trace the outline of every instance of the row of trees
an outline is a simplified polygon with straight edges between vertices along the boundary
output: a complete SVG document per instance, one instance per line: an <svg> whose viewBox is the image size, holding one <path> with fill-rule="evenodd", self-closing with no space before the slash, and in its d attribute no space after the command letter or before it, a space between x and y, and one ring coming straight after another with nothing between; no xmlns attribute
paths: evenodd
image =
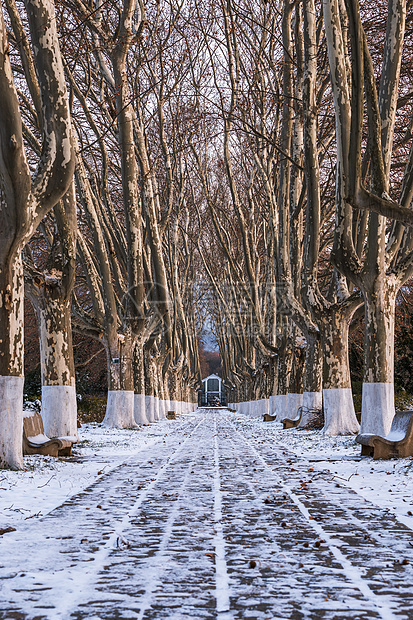
<svg viewBox="0 0 413 620"><path fill-rule="evenodd" d="M215 14L215 48L207 43L213 75L209 99L199 92L199 106L209 108L212 99L216 108L202 124L215 123L222 132L217 165L212 170L207 161L211 151L196 154L196 169L216 242L213 254L201 239L205 274L210 282L215 330L224 364L226 381L233 402L268 399L280 418L297 411L298 402L307 411L324 408L326 433L358 432L352 397L347 339L353 317L365 312L364 371L361 432L386 435L394 414L394 319L397 294L412 274L412 140L411 41L404 36L413 18L411 3L397 0L360 6L356 0L324 0L322 5L309 0L292 3L287 0L274 3L222 2L220 14ZM209 34L204 27L203 34L207 42Z"/></svg>
<svg viewBox="0 0 413 620"><path fill-rule="evenodd" d="M22 4L7 0L1 23L1 58L0 171L2 206L0 213L1 254L0 259L0 404L0 464L15 468L22 468L23 345L23 288L36 311L39 333L42 382L42 412L46 433L55 436L77 436L75 379L71 327L99 341L106 351L109 388L105 424L126 428L162 417L165 407L191 406L200 378L198 351L200 320L197 312L196 261L190 208L191 194L182 145L189 127L188 99L185 80L191 66L175 60L189 44L179 29L181 4L145 4L133 1L101 3L29 1Z"/></svg>
<svg viewBox="0 0 413 620"><path fill-rule="evenodd" d="M327 433L355 432L358 428L353 406L348 358L348 333L354 315L365 312L365 329L362 431L387 433L394 413L394 314L397 293L412 274L412 255L411 44L405 34L412 22L412 6L407 0L381 0L379 19L376 5L349 0L297 0L235 1L131 0L60 0L55 7L50 0L4 0L0 47L0 179L1 191L0 230L0 461L3 466L22 467L21 440L23 379L23 286L36 312L40 337L43 407L46 433L76 435L76 402L71 327L99 341L106 351L109 389L105 423L123 427L146 421L155 401L191 401L200 380L198 341L203 319L209 313L219 345L227 388L232 402L268 399L281 417L302 398L306 410L324 409Z"/></svg>

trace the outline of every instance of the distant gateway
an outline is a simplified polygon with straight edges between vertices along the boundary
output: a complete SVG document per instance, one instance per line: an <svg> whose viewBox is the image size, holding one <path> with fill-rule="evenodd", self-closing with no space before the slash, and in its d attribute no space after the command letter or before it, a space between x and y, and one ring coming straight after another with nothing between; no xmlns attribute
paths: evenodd
<svg viewBox="0 0 413 620"><path fill-rule="evenodd" d="M203 388L198 397L200 406L227 406L225 388L222 380L219 376L212 374L202 380Z"/></svg>

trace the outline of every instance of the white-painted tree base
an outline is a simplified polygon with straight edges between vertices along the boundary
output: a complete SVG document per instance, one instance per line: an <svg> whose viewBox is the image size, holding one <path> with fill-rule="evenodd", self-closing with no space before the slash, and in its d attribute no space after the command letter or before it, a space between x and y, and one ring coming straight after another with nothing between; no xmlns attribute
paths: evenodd
<svg viewBox="0 0 413 620"><path fill-rule="evenodd" d="M394 383L363 383L362 390L362 406L361 425L360 434L375 434L385 437L390 431L391 425L395 414L394 387Z"/></svg>
<svg viewBox="0 0 413 620"><path fill-rule="evenodd" d="M255 401L250 401L249 404L249 415L253 416L254 417L260 417L261 415L261 400L257 400Z"/></svg>
<svg viewBox="0 0 413 620"><path fill-rule="evenodd" d="M145 407L146 417L149 423L151 423L155 421L154 412L154 396L150 395L145 395Z"/></svg>
<svg viewBox="0 0 413 620"><path fill-rule="evenodd" d="M284 418L288 417L288 394L277 394L276 399L276 421L281 422Z"/></svg>
<svg viewBox="0 0 413 620"><path fill-rule="evenodd" d="M287 398L287 412L288 412L286 417L292 420L296 418L298 413L298 409L302 406L303 402L303 394L295 393L288 393Z"/></svg>
<svg viewBox="0 0 413 620"><path fill-rule="evenodd" d="M159 397L154 397L153 409L154 411L154 421L159 421L160 418L159 415L160 401Z"/></svg>
<svg viewBox="0 0 413 620"><path fill-rule="evenodd" d="M301 421L298 427L305 427L308 423L312 421L313 414L307 410L313 410L322 411L322 392L303 392L303 404L302 402L303 409L303 413Z"/></svg>
<svg viewBox="0 0 413 620"><path fill-rule="evenodd" d="M4 376L0 376L0 467L3 468L7 467L15 470L23 468L22 440L23 434L23 397L24 377Z"/></svg>
<svg viewBox="0 0 413 620"><path fill-rule="evenodd" d="M134 419L137 425L149 425L149 421L146 415L146 396L143 394L134 394Z"/></svg>
<svg viewBox="0 0 413 620"><path fill-rule="evenodd" d="M266 413L268 412L268 400L266 399L258 399L260 400L249 401L248 411L250 416L257 417L261 417Z"/></svg>
<svg viewBox="0 0 413 620"><path fill-rule="evenodd" d="M325 423L323 433L329 435L341 435L354 434L358 433L360 428L355 415L352 393L351 388L337 388L335 389L323 389L323 395Z"/></svg>
<svg viewBox="0 0 413 620"><path fill-rule="evenodd" d="M116 390L110 390L108 393L108 397L105 417L102 423L105 426L112 428L136 428L136 425L134 417L134 391Z"/></svg>
<svg viewBox="0 0 413 620"><path fill-rule="evenodd" d="M77 427L77 409L76 390L74 386L42 385L42 401L41 412L45 433L49 438L58 437L71 437L78 438Z"/></svg>
<svg viewBox="0 0 413 620"><path fill-rule="evenodd" d="M180 415L180 414L182 411L182 405L179 401L171 400L173 401L169 401L169 407L168 411L174 411L176 416Z"/></svg>
<svg viewBox="0 0 413 620"><path fill-rule="evenodd" d="M275 415L276 413L276 396L270 396L269 401L269 414L271 415Z"/></svg>
<svg viewBox="0 0 413 620"><path fill-rule="evenodd" d="M166 405L166 401L163 399L159 399L159 420L165 419L166 415L165 410Z"/></svg>

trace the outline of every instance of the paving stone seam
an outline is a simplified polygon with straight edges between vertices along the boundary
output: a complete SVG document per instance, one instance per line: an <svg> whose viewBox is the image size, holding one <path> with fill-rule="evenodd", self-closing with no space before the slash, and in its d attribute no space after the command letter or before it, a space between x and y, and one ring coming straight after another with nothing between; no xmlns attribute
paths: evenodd
<svg viewBox="0 0 413 620"><path fill-rule="evenodd" d="M172 529L175 521L181 508L182 500L182 495L188 484L188 480L199 453L199 446L198 449L187 467L184 478L179 488L176 500L172 505L172 509L165 524L163 526L163 534L157 550L151 560L152 565L147 572L149 584L145 584L145 591L139 602L139 613L136 620L142 620L146 612L150 607L155 589L160 582L163 571L161 560L166 557L165 551L172 534Z"/></svg>
<svg viewBox="0 0 413 620"><path fill-rule="evenodd" d="M216 604L218 613L229 612L230 608L230 590L225 549L226 544L224 537L222 521L222 498L219 457L218 434L216 421L216 417L214 414L214 477L213 482L214 500L215 538L215 566L216 588ZM226 614L225 618L231 618L231 615ZM220 618L224 617L221 614Z"/></svg>
<svg viewBox="0 0 413 620"><path fill-rule="evenodd" d="M277 473L265 460L260 453L255 447L235 426L231 420L227 418L228 423L230 424L236 434L239 436L262 463L277 479L279 484L288 495L317 534L325 540L331 552L339 563L342 565L344 573L363 595L375 605L377 611L383 620L397 620L388 602L384 600L382 596L376 594L369 586L364 579L358 567L345 557L343 553L333 542L329 533L318 523L314 519L310 519L310 514L307 508L301 500L291 488L281 479ZM392 600L394 608L396 605Z"/></svg>
<svg viewBox="0 0 413 620"><path fill-rule="evenodd" d="M371 520L365 523L355 514L354 510L347 506L341 501L340 502L331 494L327 496L321 485L323 483L327 484L333 480L334 476L330 471L320 471L318 475L319 480L315 479L315 471L311 477L313 483L314 481L313 489L317 488L320 493L325 497L325 501L330 505L334 505L341 511L346 512L362 531L373 540L382 546L388 548L389 552L394 552L393 547L389 547L383 540L382 535L374 532L371 526ZM410 524L406 523L388 510L383 509L375 504L372 504L377 512L383 514L398 523L402 524L410 533L412 529ZM368 501L354 489L344 484L345 489L356 497L363 503ZM283 456L278 453L277 457L286 467L290 467L291 463ZM307 499L307 503L311 505L312 501L309 493L309 489L300 494ZM276 445L283 449L288 447L282 441L278 441ZM303 458L303 462L310 466L310 462L307 459ZM292 453L293 458L299 458L296 453ZM325 474L330 475L330 480L326 479Z"/></svg>
<svg viewBox="0 0 413 620"><path fill-rule="evenodd" d="M53 620L66 620L81 604L86 602L104 564L111 552L116 547L116 542L130 523L130 519L134 517L138 514L139 510L150 491L155 487L177 455L182 451L189 440L203 422L204 418L196 425L185 440L180 444L169 458L160 467L154 479L140 492L136 501L128 512L117 525L114 523L112 527L116 528L103 547L95 552L93 560L90 561L87 575L85 574L82 584L77 591L75 602L71 596L61 598L52 615Z"/></svg>
<svg viewBox="0 0 413 620"><path fill-rule="evenodd" d="M383 508L370 499L369 502L378 510L385 512L398 522L413 532L413 529L410 520L404 519L403 516L392 512L390 508ZM303 458L310 468L311 463L322 463L325 461L306 459L292 450L290 446L285 444L283 441L278 439L277 443L284 451L288 451L293 458ZM329 469L328 472L332 479L335 478L340 480L340 484L357 495L363 501L365 501L365 497L361 494L357 488L354 488L347 484L347 480L335 475ZM283 460L286 465L288 465L288 461L282 457L278 457ZM367 457L362 457L363 459Z"/></svg>

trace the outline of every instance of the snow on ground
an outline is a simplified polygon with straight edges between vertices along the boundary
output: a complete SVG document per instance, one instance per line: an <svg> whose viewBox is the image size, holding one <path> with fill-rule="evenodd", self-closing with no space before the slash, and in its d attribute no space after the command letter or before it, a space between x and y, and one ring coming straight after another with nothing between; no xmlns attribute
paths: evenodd
<svg viewBox="0 0 413 620"><path fill-rule="evenodd" d="M79 431L80 441L74 448L74 457L57 459L40 456L28 456L24 458L25 471L15 472L0 470L0 529L32 517L45 515L67 499L91 485L95 480L144 448L162 441L176 422L164 420L138 430L108 429L96 424L85 424ZM381 507L390 511L402 522L413 529L413 458L374 462L372 458L360 457L360 446L355 443L354 437L325 437L321 431L307 431L292 429L283 432L280 424L263 422L258 418L236 415L232 418L237 426L262 437L266 441L281 443L286 449L308 461L315 470L328 468L337 483L351 488L362 497Z"/></svg>
<svg viewBox="0 0 413 620"><path fill-rule="evenodd" d="M389 511L407 526L413 529L413 457L394 460L374 460L369 457L360 457L361 446L355 442L355 437L351 436L332 437L323 435L322 431L310 431L294 429L283 430L281 423L264 423L258 418L243 416L238 418L238 424L242 427L248 426L269 441L273 440L284 445L286 449L307 460L313 469L329 469L337 483L349 487L365 499L380 507Z"/></svg>
<svg viewBox="0 0 413 620"><path fill-rule="evenodd" d="M162 440L169 431L171 422L166 419L153 425L136 430L108 429L96 424L85 424L79 430L80 442L73 447L73 457L56 459L52 457L40 456L24 456L25 471L12 471L0 470L0 528L11 527L18 521L45 515L68 499L91 485L94 481L126 460L133 454Z"/></svg>
<svg viewBox="0 0 413 620"><path fill-rule="evenodd" d="M72 459L25 457L26 472L0 472L0 591L0 619L8 620L12 617L64 620L73 614L80 620L126 618L161 620L227 619L232 620L346 619L412 617L413 593L412 506L412 459L384 462L361 457L353 437L324 437L321 432L282 430L280 425L222 411L204 410L169 421L165 420L137 430L115 430L87 424L80 429L81 440ZM64 508L50 511L78 493ZM16 531L1 531L10 526Z"/></svg>

